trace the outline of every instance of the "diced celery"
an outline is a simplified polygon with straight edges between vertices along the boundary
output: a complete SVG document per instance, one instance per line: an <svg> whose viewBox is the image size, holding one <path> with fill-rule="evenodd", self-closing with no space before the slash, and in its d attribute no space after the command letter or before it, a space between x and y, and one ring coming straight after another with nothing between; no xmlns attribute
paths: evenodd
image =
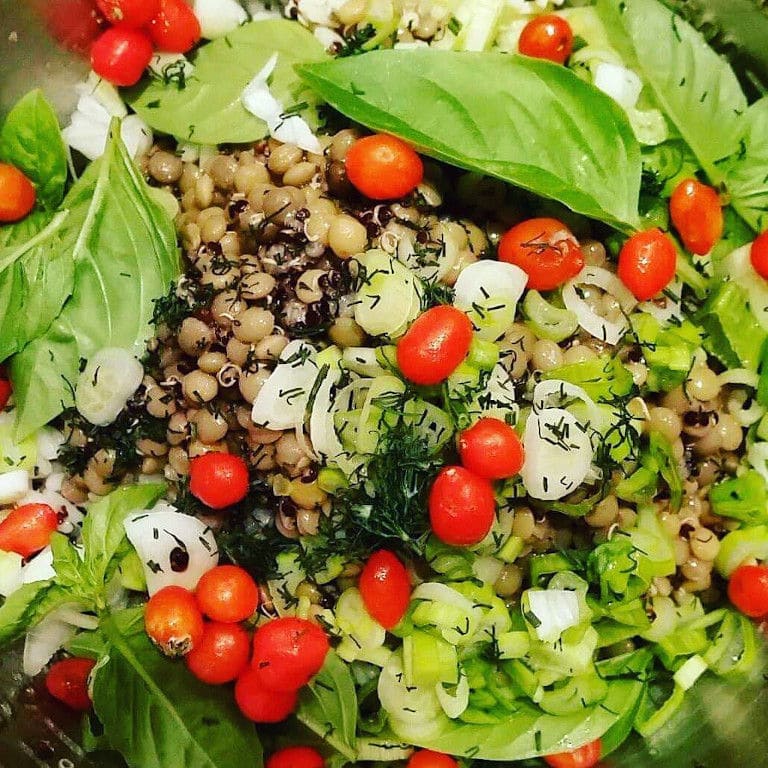
<svg viewBox="0 0 768 768"><path fill-rule="evenodd" d="M342 555L332 555L325 563L325 567L313 574L313 579L316 583L321 585L329 583L339 576L342 572L346 561Z"/></svg>
<svg viewBox="0 0 768 768"><path fill-rule="evenodd" d="M682 666L677 669L673 676L676 685L685 690L689 690L699 678L708 668L706 661L700 655L695 655L687 659Z"/></svg>
<svg viewBox="0 0 768 768"><path fill-rule="evenodd" d="M348 487L348 481L345 475L340 469L333 467L324 467L319 470L317 481L318 485L323 491L332 495L336 494L338 491Z"/></svg>
<svg viewBox="0 0 768 768"><path fill-rule="evenodd" d="M454 433L454 427L449 415L439 407L425 400L416 398L406 401L403 407L403 421L422 437L426 440L429 446L436 451L443 447L451 438Z"/></svg>
<svg viewBox="0 0 768 768"><path fill-rule="evenodd" d="M624 397L632 391L633 383L632 375L617 358L606 355L602 355L596 358L580 362L559 366L542 374L542 378L546 380L562 380L578 386L584 389L589 397L596 401L611 401L618 397Z"/></svg>
<svg viewBox="0 0 768 768"><path fill-rule="evenodd" d="M739 520L748 525L755 525L768 523L768 495L764 478L756 470L747 470L744 474L718 483L710 489L709 498L714 514Z"/></svg>
<svg viewBox="0 0 768 768"><path fill-rule="evenodd" d="M518 536L510 536L499 551L497 556L506 563L513 563L522 552L525 543L523 538Z"/></svg>
<svg viewBox="0 0 768 768"><path fill-rule="evenodd" d="M523 311L526 318L526 323L538 337L560 342L573 335L578 327L578 319L574 312L564 308L557 307L549 302L536 290L529 290L523 301Z"/></svg>
<svg viewBox="0 0 768 768"><path fill-rule="evenodd" d="M342 350L338 347L334 345L331 345L317 353L315 360L318 369L320 369L326 365L333 369L340 365L342 358Z"/></svg>
<svg viewBox="0 0 768 768"><path fill-rule="evenodd" d="M635 723L635 728L643 737L648 738L666 723L679 708L683 702L685 697L685 690L678 686L675 686L671 695L664 703L661 707L656 710L649 718L641 722Z"/></svg>
<svg viewBox="0 0 768 768"><path fill-rule="evenodd" d="M529 652L531 643L528 632L522 631L510 631L498 636L497 641L498 654L501 659L515 659L522 658Z"/></svg>
<svg viewBox="0 0 768 768"><path fill-rule="evenodd" d="M347 347L343 351L341 360L343 367L354 372L366 377L374 377L385 374L387 372L379 362L377 354L378 350L372 347Z"/></svg>
<svg viewBox="0 0 768 768"><path fill-rule="evenodd" d="M483 51L490 50L495 40L499 22L505 5L504 0L474 0L466 2L456 11L455 15L462 25L453 48L459 51Z"/></svg>
<svg viewBox="0 0 768 768"><path fill-rule="evenodd" d="M400 409L387 407L389 400L395 399L405 391L405 384L399 379L389 374L385 374L374 379L370 387L365 401L362 408L356 434L355 445L357 452L363 454L370 454L375 452L379 441L383 418L391 427L398 418Z"/></svg>
<svg viewBox="0 0 768 768"><path fill-rule="evenodd" d="M768 559L768 526L761 525L741 529L730 532L721 540L719 552L715 560L715 566L718 572L725 578L729 578L735 569L745 561L751 558L762 560Z"/></svg>
<svg viewBox="0 0 768 768"><path fill-rule="evenodd" d="M562 684L558 684L551 690L545 691L538 705L549 714L566 716L580 711L585 707L596 703L604 699L608 691L608 684L594 672L590 674L575 676L569 679Z"/></svg>
<svg viewBox="0 0 768 768"><path fill-rule="evenodd" d="M405 681L406 685L427 686L433 686L438 683L454 684L458 683L458 664L456 648L444 640L426 632L417 630L403 639L403 654Z"/></svg>
<svg viewBox="0 0 768 768"><path fill-rule="evenodd" d="M471 365L481 370L491 371L499 360L499 348L497 344L492 341L483 340L473 336L468 353L467 362Z"/></svg>

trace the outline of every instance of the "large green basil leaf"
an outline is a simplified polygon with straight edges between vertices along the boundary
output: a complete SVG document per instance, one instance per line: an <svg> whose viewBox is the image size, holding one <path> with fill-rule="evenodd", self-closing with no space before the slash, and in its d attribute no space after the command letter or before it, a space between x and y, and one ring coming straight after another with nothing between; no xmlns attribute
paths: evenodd
<svg viewBox="0 0 768 768"><path fill-rule="evenodd" d="M73 402L72 388L78 374L79 361L106 346L123 347L141 356L145 340L151 335L150 323L154 300L166 294L169 283L179 274L179 260L173 221L148 195L146 184L124 148L115 121L103 157L91 164L64 201L64 209L85 210L72 251L74 263L74 286L72 294L48 330L11 359L11 372L17 404L15 430L16 438L21 439L47 423Z"/></svg>
<svg viewBox="0 0 768 768"><path fill-rule="evenodd" d="M273 54L278 53L278 62L271 79L271 90L287 109L299 104L306 104L299 112L311 125L317 125L317 98L294 73L293 65L300 62L315 61L325 58L324 48L311 33L296 23L278 19L247 23L226 35L201 47L194 58L194 72L181 83L178 78L158 78L127 92L127 100L140 116L154 129L197 144L244 143L265 137L268 132L266 124L246 110L240 100L243 90Z"/></svg>
<svg viewBox="0 0 768 768"><path fill-rule="evenodd" d="M72 212L64 210L58 213L45 228L20 245L0 248L0 361L22 349L29 342L45 333L60 311L64 303L71 293L74 276L74 265L71 253L71 245L77 237L77 231L69 222L76 219Z"/></svg>
<svg viewBox="0 0 768 768"><path fill-rule="evenodd" d="M768 228L768 96L764 96L761 100L750 106L744 119L746 127L739 152L723 166L731 204L741 216L755 231L760 232Z"/></svg>
<svg viewBox="0 0 768 768"><path fill-rule="evenodd" d="M541 755L563 752L601 737L615 727L624 728L636 709L645 685L637 680L616 679L608 682L608 694L601 703L570 715L548 715L532 705L521 704L521 709L505 721L484 725L475 725L447 719L440 731L431 738L415 739L415 746L473 759L500 761L523 760ZM610 747L616 747L611 738Z"/></svg>
<svg viewBox="0 0 768 768"><path fill-rule="evenodd" d="M102 724L111 746L122 754L129 766L137 768L167 768L172 765L187 768L240 768L244 765L259 768L263 764L262 749L255 728L240 715L229 688L207 685L197 680L181 662L168 660L156 649L142 630L124 636L112 616L102 618L101 628L109 643L105 659L96 669L93 686L94 710Z"/></svg>
<svg viewBox="0 0 768 768"><path fill-rule="evenodd" d="M296 714L297 719L321 737L330 746L350 760L354 761L356 756L356 731L358 708L354 682L348 666L333 652L329 652L322 668L316 677L302 690Z"/></svg>
<svg viewBox="0 0 768 768"><path fill-rule="evenodd" d="M55 209L62 200L67 176L67 156L56 115L40 90L34 90L22 98L9 113L0 132L0 160L13 164L23 171L35 184L38 202L49 211Z"/></svg>
<svg viewBox="0 0 768 768"><path fill-rule="evenodd" d="M53 217L53 213L41 210L35 210L23 219L12 224L7 224L0 226L0 250L13 246L23 244L41 231L49 224Z"/></svg>
<svg viewBox="0 0 768 768"><path fill-rule="evenodd" d="M72 602L72 598L68 591L50 581L39 581L23 585L9 595L0 606L0 648L7 646L25 635L27 631L38 623L51 611L68 602Z"/></svg>
<svg viewBox="0 0 768 768"><path fill-rule="evenodd" d="M610 98L563 67L541 60L500 54L421 50L417 51L375 51L363 55L296 67L300 75L329 103L343 114L373 129L392 133L415 144L423 153L466 169L490 175L566 204L575 211L626 229L636 224L641 165L639 147L623 110Z"/></svg>
<svg viewBox="0 0 768 768"><path fill-rule="evenodd" d="M642 76L652 89L661 107L688 144L714 183L722 177L715 163L733 153L737 146L741 131L740 119L747 107L747 102L735 74L727 61L708 46L703 36L684 20L655 0L606 0L598 5L609 26L621 25L632 44Z"/></svg>

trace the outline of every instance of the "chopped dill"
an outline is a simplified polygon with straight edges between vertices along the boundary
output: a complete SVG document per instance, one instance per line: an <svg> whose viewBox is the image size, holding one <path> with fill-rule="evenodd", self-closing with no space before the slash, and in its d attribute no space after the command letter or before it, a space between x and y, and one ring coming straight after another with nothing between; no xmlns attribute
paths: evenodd
<svg viewBox="0 0 768 768"><path fill-rule="evenodd" d="M357 29L349 36L337 54L338 57L347 57L361 54L366 52L365 44L372 40L376 35L376 31L372 24L368 24L363 27Z"/></svg>
<svg viewBox="0 0 768 768"><path fill-rule="evenodd" d="M172 332L178 331L185 318L205 308L209 307L213 297L213 290L211 286L201 284L196 281L190 281L181 286L172 283L167 294L155 300L151 322L155 327L164 326Z"/></svg>

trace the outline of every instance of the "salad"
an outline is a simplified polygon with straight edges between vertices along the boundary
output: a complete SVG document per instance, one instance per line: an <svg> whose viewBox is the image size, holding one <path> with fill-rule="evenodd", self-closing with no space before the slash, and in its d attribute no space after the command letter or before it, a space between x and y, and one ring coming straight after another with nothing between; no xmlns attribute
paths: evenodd
<svg viewBox="0 0 768 768"><path fill-rule="evenodd" d="M63 127L40 90L27 94L0 127L0 400L0 646L24 641L24 673L42 677L49 696L82 713L83 748L118 751L128 765L149 768L301 767L386 764L423 768L503 764L590 768L636 737L651 740L681 716L702 685L760 684L765 668L763 627L768 611L768 104L757 74L743 79L679 10L657 0L598 0L588 4L542 0L298 0L245 7L233 0L98 0L85 18L92 74L79 86L77 108Z"/></svg>

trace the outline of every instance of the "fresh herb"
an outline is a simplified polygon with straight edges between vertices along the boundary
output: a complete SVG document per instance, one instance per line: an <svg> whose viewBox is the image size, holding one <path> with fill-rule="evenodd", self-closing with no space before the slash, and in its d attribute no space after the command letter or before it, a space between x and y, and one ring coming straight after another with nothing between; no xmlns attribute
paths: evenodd
<svg viewBox="0 0 768 768"><path fill-rule="evenodd" d="M194 280L187 280L181 284L171 283L167 294L154 300L154 305L152 317L150 322L157 327L163 326L173 333L177 332L186 318L210 306L213 296L212 286L202 284Z"/></svg>
<svg viewBox="0 0 768 768"><path fill-rule="evenodd" d="M345 38L344 43L337 53L337 57L345 57L358 55L366 52L365 44L376 37L376 31L372 24L368 24L364 26L356 28L352 34Z"/></svg>

